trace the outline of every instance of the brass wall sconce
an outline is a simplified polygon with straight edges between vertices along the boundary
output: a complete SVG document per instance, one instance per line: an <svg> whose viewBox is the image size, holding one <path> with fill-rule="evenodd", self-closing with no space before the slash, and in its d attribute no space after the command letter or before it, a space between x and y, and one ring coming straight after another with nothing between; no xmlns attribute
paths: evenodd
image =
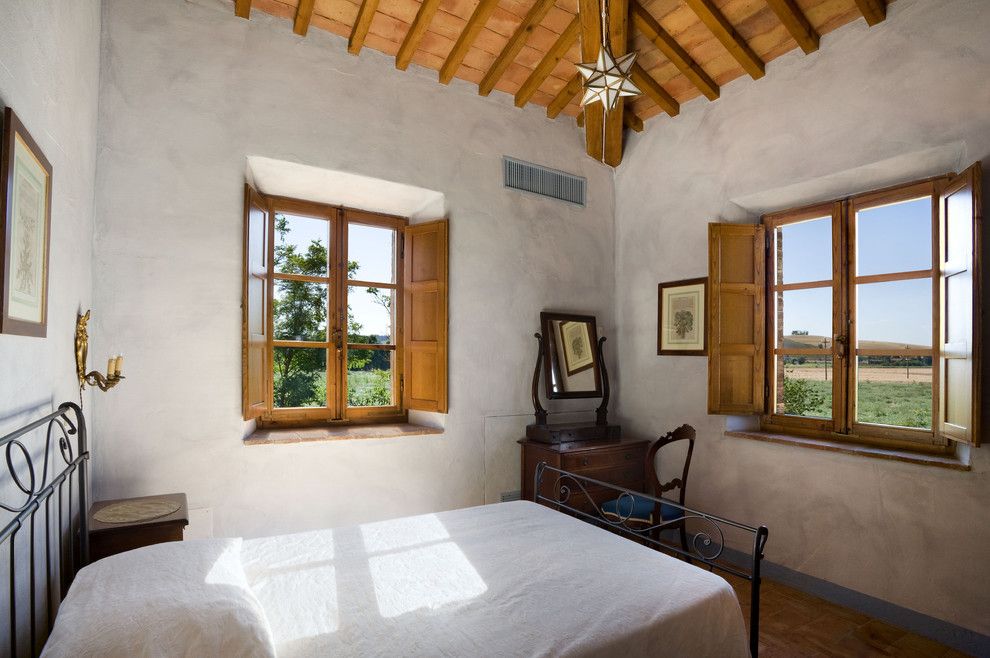
<svg viewBox="0 0 990 658"><path fill-rule="evenodd" d="M75 333L75 349L77 377L79 381L80 391L87 385L98 387L102 391L106 391L114 387L124 378L122 374L123 356L117 355L109 357L106 375L96 371L86 373L86 365L88 354L88 338L87 325L90 318L90 310L84 314L77 314L77 319Z"/></svg>

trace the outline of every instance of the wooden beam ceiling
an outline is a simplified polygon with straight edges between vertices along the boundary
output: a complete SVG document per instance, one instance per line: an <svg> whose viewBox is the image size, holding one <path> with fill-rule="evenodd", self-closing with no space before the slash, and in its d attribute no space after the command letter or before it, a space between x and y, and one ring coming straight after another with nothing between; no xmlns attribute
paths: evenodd
<svg viewBox="0 0 990 658"><path fill-rule="evenodd" d="M299 0L299 4L296 11L294 22L293 30L297 35L306 36L313 12L315 3L315 0Z"/></svg>
<svg viewBox="0 0 990 658"><path fill-rule="evenodd" d="M716 100L719 96L720 91L718 86L715 82L691 57L670 34L665 31L651 14L638 2L632 2L632 13L634 24L687 79L710 100Z"/></svg>
<svg viewBox="0 0 990 658"><path fill-rule="evenodd" d="M380 0L362 0L357 16L350 33L348 44L348 52L354 55L358 55L363 46Z"/></svg>
<svg viewBox="0 0 990 658"><path fill-rule="evenodd" d="M578 94L582 88L582 79L580 74L575 73L547 106L547 117L554 120L561 112Z"/></svg>
<svg viewBox="0 0 990 658"><path fill-rule="evenodd" d="M580 20L576 15L536 67L520 88L515 97L515 106L524 107L571 47L577 38L580 30Z"/></svg>
<svg viewBox="0 0 990 658"><path fill-rule="evenodd" d="M405 69L412 63L438 71L440 82L447 84L455 77L478 85L479 92L486 96L496 89L512 95L519 108L531 103L546 107L547 117L580 115L581 79L571 65L596 59L600 45L600 0L455 0L441 4L439 0L348 0L230 0L237 16L248 18L252 9L290 20L294 32L304 36L312 25L348 39L348 51L357 55L365 45L395 57L396 68ZM721 86L745 74L758 78L765 74L765 63L797 47L808 53L818 49L821 35L864 16L871 25L886 19L886 0L610 0L610 41L616 56L630 49L639 53L633 79L645 94L634 99L622 99L622 108L605 116L600 105L590 107L581 120L586 126L586 149L591 156L613 165L621 161L623 130L642 130L644 120L663 112L675 117L683 103L698 97L718 100ZM574 4L580 6L587 20L576 14Z"/></svg>
<svg viewBox="0 0 990 658"><path fill-rule="evenodd" d="M663 89L663 87L646 71L639 64L635 64L632 70L631 78L644 94L650 98L670 116L676 116L679 112L679 104L676 99Z"/></svg>
<svg viewBox="0 0 990 658"><path fill-rule="evenodd" d="M809 22L802 11L793 0L766 0L767 4L777 16L788 31L805 53L809 54L818 50L820 43L820 38L818 34Z"/></svg>
<svg viewBox="0 0 990 658"><path fill-rule="evenodd" d="M872 26L882 22L886 17L886 0L855 0L857 6L869 25Z"/></svg>
<svg viewBox="0 0 990 658"><path fill-rule="evenodd" d="M627 109L623 114L623 122L625 127L636 132L641 132L644 128L644 121ZM575 118L577 126L583 128L584 126L584 113L582 112Z"/></svg>
<svg viewBox="0 0 990 658"><path fill-rule="evenodd" d="M535 27L539 24L550 9L554 4L554 0L537 0L487 72L479 85L479 94L485 96L489 95L501 78L507 68L515 59Z"/></svg>
<svg viewBox="0 0 990 658"><path fill-rule="evenodd" d="M413 22L402 43L396 56L395 63L396 68L403 70L407 68L423 36L426 32L440 3L440 0L423 0Z"/></svg>
<svg viewBox="0 0 990 658"><path fill-rule="evenodd" d="M234 6L235 8L235 16L246 19L250 19L251 4L251 0L235 0Z"/></svg>
<svg viewBox="0 0 990 658"><path fill-rule="evenodd" d="M683 0L692 10L752 78L757 79L763 77L765 70L764 62L759 58L711 0Z"/></svg>
<svg viewBox="0 0 990 658"><path fill-rule="evenodd" d="M480 31L484 27L492 13L498 5L498 0L480 0L451 50L447 56L439 72L439 79L441 83L448 84L460 67L466 55L474 43Z"/></svg>
<svg viewBox="0 0 990 658"><path fill-rule="evenodd" d="M578 14L581 22L581 62L593 62L598 57L601 40L601 24L599 4L598 0L579 0ZM596 160L601 161L603 156L604 114L603 107L599 102L584 107L586 153ZM580 75L578 81L580 90L581 80Z"/></svg>

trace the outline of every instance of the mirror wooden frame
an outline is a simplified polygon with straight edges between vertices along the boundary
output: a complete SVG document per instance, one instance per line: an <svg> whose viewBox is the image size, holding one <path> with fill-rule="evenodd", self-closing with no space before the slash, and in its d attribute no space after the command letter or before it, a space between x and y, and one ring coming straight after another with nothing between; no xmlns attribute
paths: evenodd
<svg viewBox="0 0 990 658"><path fill-rule="evenodd" d="M540 317L541 331L546 342L546 348L543 354L545 391L548 399L567 399L598 398L603 397L602 374L602 366L598 346L598 340L596 316L554 312L541 312ZM574 392L557 392L553 390L552 377L553 368L557 368L556 372L562 372L563 364L559 363L556 346L557 336L554 330L553 322L581 322L590 324L590 346L593 352L595 377L595 388L584 391Z"/></svg>

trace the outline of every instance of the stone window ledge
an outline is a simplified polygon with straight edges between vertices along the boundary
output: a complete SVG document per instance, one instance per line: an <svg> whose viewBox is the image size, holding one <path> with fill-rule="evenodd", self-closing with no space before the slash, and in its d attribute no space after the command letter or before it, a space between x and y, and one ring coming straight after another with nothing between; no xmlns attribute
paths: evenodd
<svg viewBox="0 0 990 658"><path fill-rule="evenodd" d="M918 465L939 467L954 470L969 471L971 467L968 459L961 459L958 454L948 455L932 454L837 441L802 437L784 434L759 431L725 431L725 436L789 445L860 456L904 462Z"/></svg>
<svg viewBox="0 0 990 658"><path fill-rule="evenodd" d="M378 439L442 434L444 429L409 423L382 423L380 424L347 425L301 428L259 428L244 439L244 445L269 445L361 439Z"/></svg>

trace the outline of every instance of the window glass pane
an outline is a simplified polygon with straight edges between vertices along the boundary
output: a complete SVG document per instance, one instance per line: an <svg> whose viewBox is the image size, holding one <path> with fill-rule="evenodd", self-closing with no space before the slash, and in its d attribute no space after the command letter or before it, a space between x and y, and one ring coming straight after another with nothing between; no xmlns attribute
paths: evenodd
<svg viewBox="0 0 990 658"><path fill-rule="evenodd" d="M354 350L348 349L348 377L347 382L348 406L356 407L389 406L393 405L393 394L394 350Z"/></svg>
<svg viewBox="0 0 990 658"><path fill-rule="evenodd" d="M348 278L379 283L395 283L395 243L396 233L393 229L350 223L348 227Z"/></svg>
<svg viewBox="0 0 990 658"><path fill-rule="evenodd" d="M856 221L857 276L930 269L932 253L932 208L930 196L919 199L858 211Z"/></svg>
<svg viewBox="0 0 990 658"><path fill-rule="evenodd" d="M921 279L857 285L856 309L857 313L857 346L862 349L909 349L932 348L932 281L927 279Z"/></svg>
<svg viewBox="0 0 990 658"><path fill-rule="evenodd" d="M860 356L857 360L857 422L890 425L915 428L932 429L932 357L866 357Z"/></svg>
<svg viewBox="0 0 990 658"><path fill-rule="evenodd" d="M394 298L394 289L371 288L348 286L348 343L392 344L392 337Z"/></svg>
<svg viewBox="0 0 990 658"><path fill-rule="evenodd" d="M274 330L273 335L276 340L326 341L327 304L328 288L327 284L276 279L274 286L273 318Z"/></svg>
<svg viewBox="0 0 990 658"><path fill-rule="evenodd" d="M808 348L831 349L830 341L832 334L832 287L779 292L775 294L777 310L776 318L778 329L778 346L784 348Z"/></svg>
<svg viewBox="0 0 990 658"><path fill-rule="evenodd" d="M832 223L831 216L784 225L776 230L776 250L777 265L776 282L781 283L793 283L832 280Z"/></svg>
<svg viewBox="0 0 990 658"><path fill-rule="evenodd" d="M327 403L326 394L327 385L326 374L327 350L321 349L273 347L273 372L274 406L278 408L299 407L325 407Z"/></svg>
<svg viewBox="0 0 990 658"><path fill-rule="evenodd" d="M328 276L329 221L322 219L276 213L275 218L275 251L274 268L276 272L320 276Z"/></svg>
<svg viewBox="0 0 990 658"><path fill-rule="evenodd" d="M776 413L804 417L832 418L832 385L834 374L831 355L811 356L777 356L776 366L777 375L775 408Z"/></svg>

